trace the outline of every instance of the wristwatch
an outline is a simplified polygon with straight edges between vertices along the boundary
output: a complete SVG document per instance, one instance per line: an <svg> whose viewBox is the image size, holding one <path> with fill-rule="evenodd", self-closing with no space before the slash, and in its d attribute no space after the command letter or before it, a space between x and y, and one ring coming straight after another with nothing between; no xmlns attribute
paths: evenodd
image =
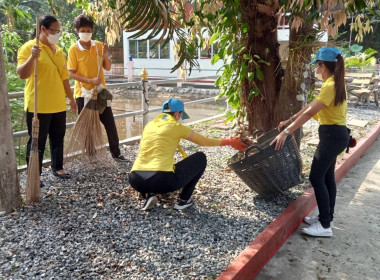
<svg viewBox="0 0 380 280"><path fill-rule="evenodd" d="M286 128L285 127L284 131L286 135L289 135L290 133L290 131Z"/></svg>

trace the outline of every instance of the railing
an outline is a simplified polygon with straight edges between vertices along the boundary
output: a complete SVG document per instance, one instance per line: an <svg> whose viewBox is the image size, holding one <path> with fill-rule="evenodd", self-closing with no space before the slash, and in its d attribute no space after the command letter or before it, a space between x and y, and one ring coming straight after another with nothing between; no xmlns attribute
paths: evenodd
<svg viewBox="0 0 380 280"><path fill-rule="evenodd" d="M149 85L155 85L176 83L180 83L185 82L181 79L171 78L171 79L148 81L130 82L120 83L115 83L107 84L107 88L111 89L116 88L123 88L141 86L144 88L141 100L141 110L122 113L120 114L115 114L113 118L117 119L138 116L143 116L143 127L148 121L147 114L153 112L158 112L162 109L159 107L149 108L148 103L149 99L147 94ZM215 100L215 97L211 97L185 102L183 103L186 105L209 102ZM186 82L196 81L203 80L215 80L218 76L207 76L205 77L187 78ZM26 129L22 131L18 131L13 133L14 139L26 137L29 135ZM12 92L7 95L9 95L9 99L20 98L24 97L23 92ZM74 126L75 122L70 122L66 124L66 129ZM24 170L27 166L21 166L18 170ZM50 161L44 161L45 163Z"/></svg>

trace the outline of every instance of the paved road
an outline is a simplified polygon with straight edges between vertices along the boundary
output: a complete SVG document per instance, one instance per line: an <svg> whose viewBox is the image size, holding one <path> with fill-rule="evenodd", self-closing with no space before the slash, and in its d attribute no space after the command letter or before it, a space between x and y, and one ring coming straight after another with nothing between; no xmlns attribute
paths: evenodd
<svg viewBox="0 0 380 280"><path fill-rule="evenodd" d="M333 233L333 238L314 238L302 234L301 229L306 224L301 224L257 276L255 280L279 279L284 280L325 280L329 279L366 280L375 280L380 279L380 140L379 138L338 185L338 191ZM318 209L314 209L312 213L318 213Z"/></svg>

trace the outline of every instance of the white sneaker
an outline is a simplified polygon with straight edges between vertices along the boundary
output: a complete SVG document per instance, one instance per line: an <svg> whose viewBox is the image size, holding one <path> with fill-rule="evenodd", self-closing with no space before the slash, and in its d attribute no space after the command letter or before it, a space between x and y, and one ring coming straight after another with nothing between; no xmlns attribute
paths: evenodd
<svg viewBox="0 0 380 280"><path fill-rule="evenodd" d="M315 216L307 216L304 218L304 222L310 225L314 224L318 222L319 222L319 216L317 215ZM330 223L330 227L334 227L334 224L332 220Z"/></svg>
<svg viewBox="0 0 380 280"><path fill-rule="evenodd" d="M177 203L174 207L175 210L182 210L187 208L193 205L194 203L192 199L193 198L188 199L190 200L184 201L180 199L178 199Z"/></svg>
<svg viewBox="0 0 380 280"><path fill-rule="evenodd" d="M320 237L332 237L333 235L332 229L331 226L328 228L323 228L319 221L318 222L313 224L306 228L303 228L302 231L306 234L313 236Z"/></svg>
<svg viewBox="0 0 380 280"><path fill-rule="evenodd" d="M147 210L151 209L157 204L158 200L156 196L152 195L153 196L149 196L146 200L142 208L142 210L146 211Z"/></svg>

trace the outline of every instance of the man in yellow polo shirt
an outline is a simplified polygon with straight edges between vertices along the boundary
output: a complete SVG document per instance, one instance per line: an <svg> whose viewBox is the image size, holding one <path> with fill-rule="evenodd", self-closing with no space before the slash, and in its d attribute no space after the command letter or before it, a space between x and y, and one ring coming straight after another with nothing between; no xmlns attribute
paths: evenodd
<svg viewBox="0 0 380 280"><path fill-rule="evenodd" d="M148 210L154 207L158 200L155 194L162 194L182 189L174 209L178 210L182 210L189 207L193 204L191 197L197 183L201 177L206 167L207 163L206 155L202 152L197 152L187 157L178 163L174 163L174 154L181 139L185 139L202 146L218 146L229 145L238 150L242 151L248 146L241 142L238 137L227 139L218 139L205 137L179 122L180 119L187 119L189 117L184 110L184 105L181 100L172 98L165 101L162 106L162 113L145 126L142 136L138 156L133 166L129 177L129 181L132 187L143 195L147 199L141 210Z"/></svg>
<svg viewBox="0 0 380 280"><path fill-rule="evenodd" d="M70 77L75 79L74 95L78 106L78 112L79 114L85 105L87 98L91 96L92 89L96 86L101 86L106 87L103 69L110 70L111 66L111 62L108 56L108 45L91 39L94 25L93 20L89 17L83 14L78 16L74 20L73 25L80 38L75 44L70 47L68 58L68 68ZM110 150L113 158L118 161L127 161L127 159L121 154L119 146L119 138L110 103L99 116L101 121L105 128L109 143ZM98 70L100 66L100 76L98 79ZM101 61L102 53L103 51L104 53L103 61Z"/></svg>
<svg viewBox="0 0 380 280"><path fill-rule="evenodd" d="M37 108L39 123L39 137L38 141L40 174L47 137L49 134L51 157L51 168L54 175L62 179L66 179L70 178L70 174L66 173L63 167L63 148L66 125L66 101L65 94L70 100L70 104L72 112L76 113L76 104L71 91L68 79L69 77L66 65L66 58L61 48L56 45L60 36L60 25L56 19L52 16L46 16L40 19L40 27L39 46L35 45L37 40L33 39L24 44L18 51L18 62L17 73L21 79L26 79L24 107L28 129L29 139L27 145L26 161L29 162L30 151L31 147L32 121L34 109L34 67L35 59L38 58L38 70L37 81L38 93Z"/></svg>

